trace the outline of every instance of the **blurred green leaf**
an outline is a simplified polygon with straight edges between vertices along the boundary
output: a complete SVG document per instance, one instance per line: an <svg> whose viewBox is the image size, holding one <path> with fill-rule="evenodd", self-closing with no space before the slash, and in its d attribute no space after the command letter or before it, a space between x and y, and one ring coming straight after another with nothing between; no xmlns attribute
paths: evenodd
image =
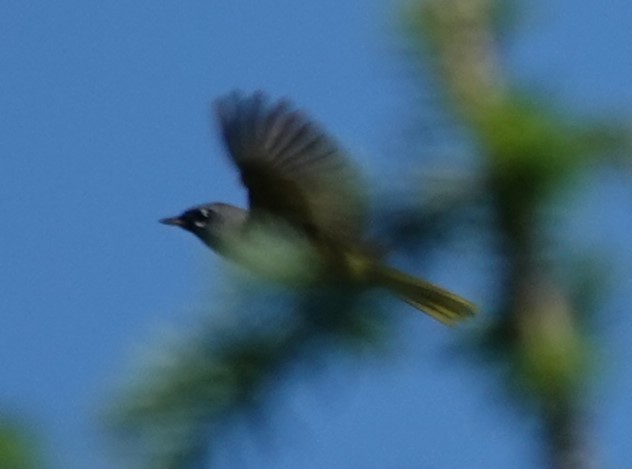
<svg viewBox="0 0 632 469"><path fill-rule="evenodd" d="M37 469L43 467L40 457L38 445L33 436L21 426L6 419L0 422L0 468L13 469Z"/></svg>

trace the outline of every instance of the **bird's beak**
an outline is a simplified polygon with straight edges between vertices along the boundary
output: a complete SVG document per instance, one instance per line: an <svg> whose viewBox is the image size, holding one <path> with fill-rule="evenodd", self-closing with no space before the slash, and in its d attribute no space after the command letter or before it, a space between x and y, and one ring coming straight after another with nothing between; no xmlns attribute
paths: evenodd
<svg viewBox="0 0 632 469"><path fill-rule="evenodd" d="M161 223L166 225L183 227L184 223L182 219L178 217L171 217L167 218L164 218L158 221Z"/></svg>

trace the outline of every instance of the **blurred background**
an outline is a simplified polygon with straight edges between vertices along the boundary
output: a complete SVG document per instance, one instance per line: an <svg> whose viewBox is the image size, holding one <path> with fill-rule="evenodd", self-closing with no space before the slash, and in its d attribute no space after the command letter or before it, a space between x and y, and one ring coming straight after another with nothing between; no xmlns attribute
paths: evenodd
<svg viewBox="0 0 632 469"><path fill-rule="evenodd" d="M632 5L626 2L447 0L108 2L65 0L0 3L0 204L3 221L0 272L0 467L5 468L495 468L629 468L632 379L632 317L632 274L629 116L632 103L632 57L629 52ZM389 248L392 264L431 280L479 304L479 316L462 327L449 329L381 295L332 292L297 293L245 278L190 237L159 225L156 220L206 200L245 205L245 193L223 152L209 106L214 99L234 89L266 91L271 97L289 97L344 144L370 183L374 238Z"/></svg>

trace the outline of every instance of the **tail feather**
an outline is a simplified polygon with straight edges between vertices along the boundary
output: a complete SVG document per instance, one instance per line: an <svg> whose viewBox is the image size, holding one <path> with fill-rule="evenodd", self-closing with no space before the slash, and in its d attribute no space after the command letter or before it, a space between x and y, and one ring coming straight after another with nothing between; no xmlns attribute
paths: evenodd
<svg viewBox="0 0 632 469"><path fill-rule="evenodd" d="M380 266L375 269L373 275L374 281L381 287L386 288L405 302L447 325L452 325L475 314L476 309L475 305L459 296L430 283L412 276L391 268Z"/></svg>

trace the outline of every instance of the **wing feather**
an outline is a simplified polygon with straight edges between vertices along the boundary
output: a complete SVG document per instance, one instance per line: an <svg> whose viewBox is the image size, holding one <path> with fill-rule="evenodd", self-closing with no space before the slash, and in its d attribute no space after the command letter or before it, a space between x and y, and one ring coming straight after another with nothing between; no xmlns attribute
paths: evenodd
<svg viewBox="0 0 632 469"><path fill-rule="evenodd" d="M283 218L291 224L310 233L341 241L352 241L361 237L364 229L365 203L358 175L350 163L344 151L311 120L284 99L269 104L264 94L259 92L249 96L233 93L216 102L216 109L222 136L230 157L240 171L242 180L248 190L250 207L253 216L265 214Z"/></svg>

